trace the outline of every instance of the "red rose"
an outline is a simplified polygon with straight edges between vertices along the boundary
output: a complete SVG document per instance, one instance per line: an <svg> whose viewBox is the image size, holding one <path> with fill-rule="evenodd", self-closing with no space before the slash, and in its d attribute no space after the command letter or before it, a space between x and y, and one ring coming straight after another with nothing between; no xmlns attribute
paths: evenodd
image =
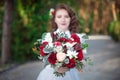
<svg viewBox="0 0 120 80"><path fill-rule="evenodd" d="M40 45L39 49L40 47L40 54L41 56L45 56L45 54L43 50L44 50L44 48L48 43L49 42L44 42Z"/></svg>
<svg viewBox="0 0 120 80"><path fill-rule="evenodd" d="M48 58L48 61L52 64L54 65L56 63L57 57L56 59L56 54L55 53L51 53Z"/></svg>
<svg viewBox="0 0 120 80"><path fill-rule="evenodd" d="M81 61L83 58L83 54L82 50L83 49L79 50L79 52L77 56L79 61Z"/></svg>
<svg viewBox="0 0 120 80"><path fill-rule="evenodd" d="M42 46L40 46L40 54L41 56L45 56L45 54L43 50L45 48Z"/></svg>
<svg viewBox="0 0 120 80"><path fill-rule="evenodd" d="M71 39L72 37L76 43L77 42L80 43L80 39L77 35L77 33L76 35L75 33L71 35Z"/></svg>
<svg viewBox="0 0 120 80"><path fill-rule="evenodd" d="M69 63L65 65L67 66L66 67L70 68L74 68L75 66L75 61L72 57L72 59L69 59Z"/></svg>
<svg viewBox="0 0 120 80"><path fill-rule="evenodd" d="M41 43L43 44L40 44L45 46L49 43L45 41L46 42Z"/></svg>
<svg viewBox="0 0 120 80"><path fill-rule="evenodd" d="M69 40L69 39L62 37L58 39L58 41L63 42L68 42Z"/></svg>

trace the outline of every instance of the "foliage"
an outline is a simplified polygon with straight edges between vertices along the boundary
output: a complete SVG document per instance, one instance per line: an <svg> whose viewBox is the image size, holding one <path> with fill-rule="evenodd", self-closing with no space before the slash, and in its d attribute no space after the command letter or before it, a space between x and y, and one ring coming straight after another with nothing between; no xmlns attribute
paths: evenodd
<svg viewBox="0 0 120 80"><path fill-rule="evenodd" d="M2 34L2 25L3 19L2 21L3 17L3 15L4 11L3 13L4 8L3 7L3 3L0 3L0 36L1 38ZM1 56L1 41L2 43L1 39L0 37L0 56Z"/></svg>
<svg viewBox="0 0 120 80"><path fill-rule="evenodd" d="M118 21L112 21L109 25L108 27L108 31L111 37L116 41L120 41L120 22Z"/></svg>
<svg viewBox="0 0 120 80"><path fill-rule="evenodd" d="M54 7L57 3L65 3L71 6L75 6L77 2L75 4L75 1L73 0L68 1L64 0L56 0L58 1L54 0L55 1L51 0L35 0L37 1L31 0L14 0L15 4L14 5L14 20L12 26L12 30L11 51L12 56L11 57L12 60L18 62L23 62L27 60L30 60L37 59L37 55L32 53L34 52L30 49L33 47L33 42L39 38L40 38L42 33L47 31L49 28L49 12L50 8ZM4 3L1 3L0 6L0 25L2 26L3 17L4 11ZM2 27L0 27L0 37L2 37ZM0 50L1 48L1 42L0 44ZM1 53L1 49L0 51Z"/></svg>
<svg viewBox="0 0 120 80"><path fill-rule="evenodd" d="M16 5L15 5L16 7L14 15L15 19L13 23L12 32L12 48L11 46L12 54L12 60L17 61L23 62L23 61L27 60L31 60L36 58L37 56L34 54L33 53L31 49L33 45L33 42L38 38L40 38L41 34L47 30L48 23L47 23L49 19L49 16L47 10L43 11L38 8L42 5L39 5L36 3L32 5L31 4L25 5L24 6L23 2L20 2L20 0L17 2L16 0Z"/></svg>

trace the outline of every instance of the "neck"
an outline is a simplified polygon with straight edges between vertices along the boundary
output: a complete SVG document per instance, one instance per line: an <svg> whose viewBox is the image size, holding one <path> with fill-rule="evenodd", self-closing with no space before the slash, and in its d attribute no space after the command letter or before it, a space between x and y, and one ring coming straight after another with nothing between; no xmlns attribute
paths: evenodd
<svg viewBox="0 0 120 80"><path fill-rule="evenodd" d="M67 29L59 29L58 27L58 30L63 32L70 31Z"/></svg>

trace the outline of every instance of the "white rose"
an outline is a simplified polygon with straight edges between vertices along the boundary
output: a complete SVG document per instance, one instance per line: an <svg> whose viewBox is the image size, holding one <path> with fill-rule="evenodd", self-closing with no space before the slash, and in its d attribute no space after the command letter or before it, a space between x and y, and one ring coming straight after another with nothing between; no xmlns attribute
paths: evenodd
<svg viewBox="0 0 120 80"><path fill-rule="evenodd" d="M66 58L66 54L62 52L58 52L56 58L57 56L57 60L61 62Z"/></svg>

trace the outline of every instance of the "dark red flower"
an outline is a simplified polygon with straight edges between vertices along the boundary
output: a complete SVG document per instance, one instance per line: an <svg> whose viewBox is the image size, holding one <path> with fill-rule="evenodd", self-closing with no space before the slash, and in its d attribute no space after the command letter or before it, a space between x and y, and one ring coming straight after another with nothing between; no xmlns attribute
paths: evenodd
<svg viewBox="0 0 120 80"><path fill-rule="evenodd" d="M57 57L56 59L56 54L55 53L51 53L48 58L48 61L52 64L54 65L56 63Z"/></svg>
<svg viewBox="0 0 120 80"><path fill-rule="evenodd" d="M51 13L53 17L55 15L55 11L53 11Z"/></svg>
<svg viewBox="0 0 120 80"><path fill-rule="evenodd" d="M82 50L83 49L79 50L79 52L77 56L79 61L81 61L83 58L83 54Z"/></svg>
<svg viewBox="0 0 120 80"><path fill-rule="evenodd" d="M71 35L71 38L73 38L75 42L81 43L80 42L80 40L79 35L78 37L76 33L75 33Z"/></svg>
<svg viewBox="0 0 120 80"><path fill-rule="evenodd" d="M73 46L76 51L78 51L82 49L81 46L81 44L79 43L77 43Z"/></svg>
<svg viewBox="0 0 120 80"><path fill-rule="evenodd" d="M70 40L70 39L62 37L57 40L57 41L64 42L69 42Z"/></svg>
<svg viewBox="0 0 120 80"><path fill-rule="evenodd" d="M54 34L54 32L51 33L51 34L53 41L53 42L57 40L57 35L59 34Z"/></svg>
<svg viewBox="0 0 120 80"><path fill-rule="evenodd" d="M45 56L45 54L43 50L45 48L42 46L40 46L40 54L41 56Z"/></svg>
<svg viewBox="0 0 120 80"><path fill-rule="evenodd" d="M69 59L69 63L65 65L67 66L66 67L70 68L74 68L75 66L75 61L72 57L72 59Z"/></svg>
<svg viewBox="0 0 120 80"><path fill-rule="evenodd" d="M42 43L42 45L46 45L45 46L49 43L45 41L45 42Z"/></svg>
<svg viewBox="0 0 120 80"><path fill-rule="evenodd" d="M44 48L48 43L49 42L44 42L40 45L39 49L40 47L40 54L41 56L45 56L45 54L43 50L44 50Z"/></svg>

